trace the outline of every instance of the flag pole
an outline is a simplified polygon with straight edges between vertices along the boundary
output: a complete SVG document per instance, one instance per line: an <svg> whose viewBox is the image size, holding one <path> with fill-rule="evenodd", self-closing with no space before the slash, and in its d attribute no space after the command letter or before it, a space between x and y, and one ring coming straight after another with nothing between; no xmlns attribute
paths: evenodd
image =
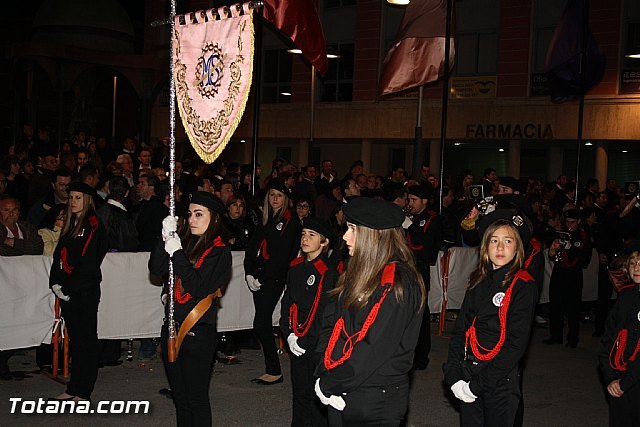
<svg viewBox="0 0 640 427"><path fill-rule="evenodd" d="M418 96L417 113L415 130L413 150L412 173L413 178L419 181L420 179L420 175L421 165L424 160L424 152L422 132L422 121L423 99L423 94L424 84L419 86Z"/></svg>
<svg viewBox="0 0 640 427"><path fill-rule="evenodd" d="M449 92L449 86L450 52L451 28L452 5L451 0L447 0L446 11L446 26L445 41L444 64L443 89L441 115L441 133L440 156L440 184L438 204L439 206L439 212L442 213L442 205L444 174L444 161L447 125L447 115Z"/></svg>
<svg viewBox="0 0 640 427"><path fill-rule="evenodd" d="M254 9L254 29L255 33L254 40L254 54L253 93L254 103L253 107L252 152L252 187L251 192L252 196L256 197L256 184L259 188L260 183L256 182L258 139L260 111L261 67L262 46L263 38L263 23L262 8Z"/></svg>
<svg viewBox="0 0 640 427"><path fill-rule="evenodd" d="M579 98L577 144L577 155L576 162L575 185L576 187L574 197L574 203L577 204L578 202L579 175L580 169L583 132L585 85L585 73L587 61L586 54L588 39L589 5L589 0L583 0L583 15L581 40L579 82Z"/></svg>

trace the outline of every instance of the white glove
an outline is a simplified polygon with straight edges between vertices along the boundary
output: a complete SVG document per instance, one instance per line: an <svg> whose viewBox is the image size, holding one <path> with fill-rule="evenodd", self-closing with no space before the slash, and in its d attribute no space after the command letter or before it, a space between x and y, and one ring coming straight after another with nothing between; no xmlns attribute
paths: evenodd
<svg viewBox="0 0 640 427"><path fill-rule="evenodd" d="M161 301L163 305L167 305L166 304L168 300L168 295L169 294L163 293L161 297Z"/></svg>
<svg viewBox="0 0 640 427"><path fill-rule="evenodd" d="M165 251L170 255L168 256L173 257L174 253L178 250L182 249L181 242L179 238L177 237L170 237L169 239L165 241Z"/></svg>
<svg viewBox="0 0 640 427"><path fill-rule="evenodd" d="M476 398L477 400L477 396L473 394L471 390L470 389L470 383L468 382L464 382L462 389L463 394L468 398L473 399L474 402L475 400Z"/></svg>
<svg viewBox="0 0 640 427"><path fill-rule="evenodd" d="M301 356L305 354L306 350L300 347L297 343L298 338L294 333L290 333L288 337L287 338L287 342L292 353L296 356Z"/></svg>
<svg viewBox="0 0 640 427"><path fill-rule="evenodd" d="M465 385L468 390L469 386L469 383L463 380L459 380L459 381L452 385L451 389L456 398L457 398L463 402L468 403L473 403L476 398L469 390L470 395L464 392Z"/></svg>
<svg viewBox="0 0 640 427"><path fill-rule="evenodd" d="M163 219L162 224L162 238L165 243L169 238L173 236L177 229L177 217L168 216Z"/></svg>
<svg viewBox="0 0 640 427"><path fill-rule="evenodd" d="M64 294L61 289L62 289L61 285L57 284L56 284L52 286L52 290L55 295L61 300L65 301L69 301L70 299L70 297Z"/></svg>
<svg viewBox="0 0 640 427"><path fill-rule="evenodd" d="M316 381L314 388L316 394L320 400L324 405L328 405L332 406L335 410L341 411L345 408L346 404L344 400L341 396L332 395L328 397L324 395L320 388L320 380L319 377Z"/></svg>
<svg viewBox="0 0 640 427"><path fill-rule="evenodd" d="M250 290L254 292L259 290L261 286L260 282L252 276L248 274L245 278L245 279Z"/></svg>

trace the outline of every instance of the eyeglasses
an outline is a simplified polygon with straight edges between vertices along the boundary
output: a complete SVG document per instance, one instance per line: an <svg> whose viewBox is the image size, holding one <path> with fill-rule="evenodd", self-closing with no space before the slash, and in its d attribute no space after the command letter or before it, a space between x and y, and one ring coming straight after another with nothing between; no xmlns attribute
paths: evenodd
<svg viewBox="0 0 640 427"><path fill-rule="evenodd" d="M310 205L306 204L299 204L298 203L297 208L304 209L309 209L310 207Z"/></svg>

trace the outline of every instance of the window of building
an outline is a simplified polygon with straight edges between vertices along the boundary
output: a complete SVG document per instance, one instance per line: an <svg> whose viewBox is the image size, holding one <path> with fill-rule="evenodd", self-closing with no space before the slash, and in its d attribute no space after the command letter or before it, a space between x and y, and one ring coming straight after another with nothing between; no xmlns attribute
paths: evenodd
<svg viewBox="0 0 640 427"><path fill-rule="evenodd" d="M292 55L284 49L265 49L263 53L263 66L262 70L263 74L262 99L262 103L290 103L291 82L292 78Z"/></svg>
<svg viewBox="0 0 640 427"><path fill-rule="evenodd" d="M626 0L624 4L623 25L623 54L621 58L622 62L620 77L620 93L640 93L640 58L636 57L628 57L628 55L640 55L640 3L636 0Z"/></svg>
<svg viewBox="0 0 640 427"><path fill-rule="evenodd" d="M535 73L546 73L546 58L549 45L556 27L564 11L567 0L536 0L534 3L534 22L532 70Z"/></svg>
<svg viewBox="0 0 640 427"><path fill-rule="evenodd" d="M498 49L498 37L500 25L500 0L479 0L469 1L457 0L456 5L456 30L455 34L456 62L454 73L457 76L486 75L495 75L497 71Z"/></svg>
<svg viewBox="0 0 640 427"><path fill-rule="evenodd" d="M321 102L340 102L352 100L353 84L354 56L354 43L347 43L345 44L335 44L326 46L329 52L338 52L339 58L329 60L329 67L325 76L321 79L320 98Z"/></svg>

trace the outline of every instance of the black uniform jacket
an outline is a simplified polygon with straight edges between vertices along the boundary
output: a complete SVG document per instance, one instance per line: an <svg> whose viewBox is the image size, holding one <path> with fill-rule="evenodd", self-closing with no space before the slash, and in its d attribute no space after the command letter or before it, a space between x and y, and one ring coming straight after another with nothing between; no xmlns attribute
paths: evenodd
<svg viewBox="0 0 640 427"><path fill-rule="evenodd" d="M188 251L197 243L198 237L192 236L186 244L186 248L176 251L173 256L173 265L176 276L175 289L178 290L178 279L180 283L180 295L183 303L176 301L174 307L174 317L177 322L181 323L193 308L205 297L227 284L230 278L232 260L230 251L222 242L220 237L216 238L213 245L203 253L194 265L189 260L184 250ZM151 273L160 276L167 274L169 257L164 248L164 242L160 241L151 253L148 265ZM197 323L216 325L217 316L217 298L209 309Z"/></svg>
<svg viewBox="0 0 640 427"><path fill-rule="evenodd" d="M71 297L79 295L90 295L100 298L100 283L102 279L100 266L107 251L107 241L106 232L96 215L91 215L88 219L88 223L77 235L73 236L68 234L61 236L53 255L53 260L49 280L50 287L56 284L62 285L62 293Z"/></svg>
<svg viewBox="0 0 640 427"><path fill-rule="evenodd" d="M278 281L284 285L290 262L297 256L300 244L301 227L297 215L292 215L288 209L282 219L278 221L272 216L265 226L260 222L255 233L251 238L247 246L244 263L245 274L253 276L262 283Z"/></svg>
<svg viewBox="0 0 640 427"><path fill-rule="evenodd" d="M640 339L640 290L637 284L633 284L620 291L616 302L608 316L604 334L601 342L602 344L598 356L600 365L606 385L615 379L620 379L620 386L624 392L637 385L640 381L640 360L636 359L632 361L629 360L636 348ZM617 350L622 353L621 366L617 365L614 360ZM626 329L626 341L619 336L620 332Z"/></svg>
<svg viewBox="0 0 640 427"><path fill-rule="evenodd" d="M435 211L426 209L412 219L412 223L407 230L407 240L416 257L416 261L419 269L422 274L429 274L429 266L435 264L439 250L442 245L442 219Z"/></svg>
<svg viewBox="0 0 640 427"><path fill-rule="evenodd" d="M281 310L280 327L284 337L288 337L292 333L298 334L298 345L311 353L315 351L319 335L322 316L326 305L330 298L327 293L334 288L338 278L338 272L329 267L329 263L326 254L322 254L312 261L307 261L305 257L298 257L292 261L287 278L287 287L281 302ZM297 326L294 331L291 310L295 303L297 314Z"/></svg>
<svg viewBox="0 0 640 427"><path fill-rule="evenodd" d="M359 310L350 310L343 307L339 297L332 300L325 309L317 350L322 360L315 373L320 379L321 389L325 395L340 395L362 387L371 387L404 384L408 379L408 374L412 367L415 349L422 321L421 292L415 276L406 266L396 263L394 283L402 281L404 290L403 299L399 302L392 287L380 307L379 311L364 339L356 343L355 334L362 330L365 321L375 304L379 302L389 284L383 284L376 289L366 306ZM341 317L344 321L344 329L352 338L353 351L350 357L343 363L329 370L326 365L326 352L334 327ZM342 331L330 356L334 360L340 359L349 346L345 345L347 338Z"/></svg>
<svg viewBox="0 0 640 427"><path fill-rule="evenodd" d="M449 347L448 359L444 366L445 383L449 386L465 378L462 365L465 359L465 334L475 320L476 335L479 345L487 349L493 349L499 341L500 335L499 307L501 299L498 294L507 292L510 282L505 285L501 284L512 264L508 264L500 269L492 271L486 280L467 290L461 309L459 313ZM506 336L502 347L494 358L485 362L478 360L472 371L470 382L470 388L474 395L480 397L493 391L498 383L517 367L527 348L538 298L538 291L533 278L526 272L525 278L517 279L513 286L512 294L506 318ZM474 357L470 345L466 351L469 356Z"/></svg>

